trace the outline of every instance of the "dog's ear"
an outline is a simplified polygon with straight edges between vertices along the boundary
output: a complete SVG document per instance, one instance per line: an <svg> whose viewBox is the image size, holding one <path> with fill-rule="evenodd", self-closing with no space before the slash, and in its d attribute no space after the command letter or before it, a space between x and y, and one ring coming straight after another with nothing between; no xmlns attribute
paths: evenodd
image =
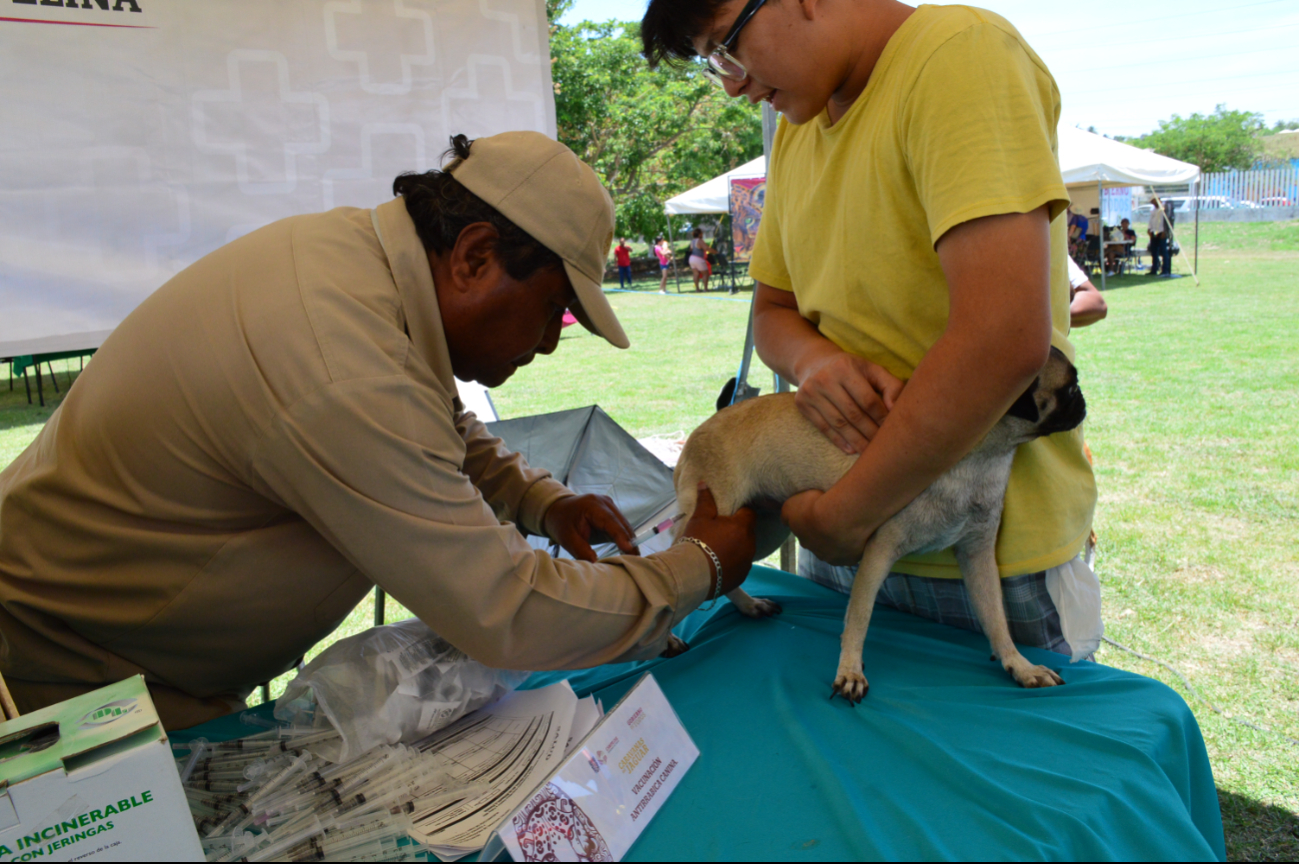
<svg viewBox="0 0 1299 864"><path fill-rule="evenodd" d="M1007 415L1023 419L1032 423L1037 423L1041 417L1034 398L1034 394L1038 383L1036 379L1007 411Z"/></svg>
<svg viewBox="0 0 1299 864"><path fill-rule="evenodd" d="M719 394L716 401L716 410L720 411L732 404L733 399L737 382L737 377L732 377L726 383Z"/></svg>

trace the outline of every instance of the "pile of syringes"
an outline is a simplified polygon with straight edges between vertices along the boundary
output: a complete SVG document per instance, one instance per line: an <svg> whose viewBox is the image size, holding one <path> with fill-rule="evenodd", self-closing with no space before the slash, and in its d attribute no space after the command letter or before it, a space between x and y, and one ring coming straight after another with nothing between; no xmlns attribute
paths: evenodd
<svg viewBox="0 0 1299 864"><path fill-rule="evenodd" d="M208 861L423 861L432 858L426 847L411 840L409 833L416 799L421 810L438 807L486 791L478 784L465 785L451 780L436 757L403 745L379 746L348 761L334 764L317 753L337 744L339 734L331 728L275 726L242 739L213 743L200 738L186 744L175 744L183 787ZM274 721L244 714L249 723L265 727Z"/></svg>

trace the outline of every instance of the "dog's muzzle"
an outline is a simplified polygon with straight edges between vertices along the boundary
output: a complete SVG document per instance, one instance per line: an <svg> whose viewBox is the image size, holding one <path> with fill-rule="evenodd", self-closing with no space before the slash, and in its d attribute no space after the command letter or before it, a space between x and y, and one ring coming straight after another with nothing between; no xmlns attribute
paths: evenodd
<svg viewBox="0 0 1299 864"><path fill-rule="evenodd" d="M1046 435L1072 430L1080 425L1086 417L1086 401L1081 391L1075 384L1056 392L1057 407L1039 426L1039 433Z"/></svg>

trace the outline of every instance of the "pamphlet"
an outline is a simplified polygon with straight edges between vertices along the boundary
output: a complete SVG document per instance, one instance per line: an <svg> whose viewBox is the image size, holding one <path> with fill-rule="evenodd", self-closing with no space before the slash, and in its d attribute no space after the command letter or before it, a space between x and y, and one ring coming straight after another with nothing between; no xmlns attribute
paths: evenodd
<svg viewBox="0 0 1299 864"><path fill-rule="evenodd" d="M646 674L540 786L503 820L479 860L500 860L506 850L515 861L620 861L700 754L652 675Z"/></svg>
<svg viewBox="0 0 1299 864"><path fill-rule="evenodd" d="M480 849L498 823L527 797L531 790L562 763L580 703L566 681L537 690L516 691L495 704L472 713L413 745L433 757L455 787L478 790L462 798L448 802L439 788L411 805L412 837L444 860L456 860ZM591 712L582 710L588 721Z"/></svg>

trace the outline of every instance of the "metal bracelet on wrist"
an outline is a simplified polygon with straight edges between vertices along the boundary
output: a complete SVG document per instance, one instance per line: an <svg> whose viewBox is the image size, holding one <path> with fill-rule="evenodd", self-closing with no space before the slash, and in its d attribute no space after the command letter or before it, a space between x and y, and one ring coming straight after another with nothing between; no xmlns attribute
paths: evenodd
<svg viewBox="0 0 1299 864"><path fill-rule="evenodd" d="M687 542L697 546L710 558L714 566L716 575L714 596L709 602L709 606L699 606L699 611L710 611L715 605L722 592L722 566L719 558L707 544L697 538L682 535L673 545L679 545Z"/></svg>

